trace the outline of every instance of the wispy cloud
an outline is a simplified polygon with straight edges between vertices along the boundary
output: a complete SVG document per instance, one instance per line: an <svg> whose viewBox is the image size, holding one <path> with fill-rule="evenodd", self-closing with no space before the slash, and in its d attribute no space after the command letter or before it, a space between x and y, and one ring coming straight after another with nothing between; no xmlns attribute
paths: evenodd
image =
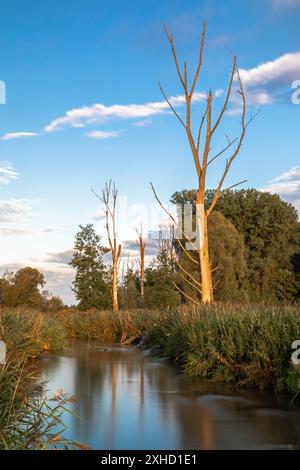
<svg viewBox="0 0 300 470"><path fill-rule="evenodd" d="M13 180L14 180L18 179L18 175L19 176L17 172L13 167L10 162L6 161L2 162L0 162L0 187L9 183Z"/></svg>
<svg viewBox="0 0 300 470"><path fill-rule="evenodd" d="M268 183L265 190L273 194L277 194L281 196L285 200L293 205L297 209L300 215L300 166L296 166L283 173Z"/></svg>
<svg viewBox="0 0 300 470"><path fill-rule="evenodd" d="M297 52L289 53L282 55L274 60L263 63L254 68L246 70L247 69L240 69L240 74L243 84L248 87L251 86L260 87L276 82L280 84L289 84L294 80L300 78L300 51Z"/></svg>
<svg viewBox="0 0 300 470"><path fill-rule="evenodd" d="M119 132L117 131L108 131L94 130L86 133L87 136L91 138L94 138L100 140L117 137L119 134Z"/></svg>
<svg viewBox="0 0 300 470"><path fill-rule="evenodd" d="M147 126L151 124L151 119L142 119L144 120L135 121L133 125L137 127L143 127Z"/></svg>
<svg viewBox="0 0 300 470"><path fill-rule="evenodd" d="M55 229L51 227L46 227L32 226L32 222L37 215L32 209L32 205L38 201L32 201L25 199L9 199L7 200L0 200L0 234L4 236L23 235L36 235L38 236L49 233L54 231Z"/></svg>
<svg viewBox="0 0 300 470"><path fill-rule="evenodd" d="M1 139L4 140L9 140L25 138L34 137L38 135L37 133L31 132L11 132L13 133L8 133L2 136Z"/></svg>
<svg viewBox="0 0 300 470"><path fill-rule="evenodd" d="M61 252L47 253L47 257L45 260L46 262L58 264L62 264L69 265L70 262L73 255L73 251L71 248L70 250L66 250Z"/></svg>
<svg viewBox="0 0 300 470"><path fill-rule="evenodd" d="M64 116L55 119L45 127L45 131L51 133L67 127L85 127L87 126L105 122L109 120L131 120L148 118L152 116L164 113L169 109L168 103L164 100L162 101L152 102L141 104L115 105L107 106L101 103L70 110L66 112ZM182 94L177 96L171 96L169 99L170 103L175 107L184 105L185 98ZM194 97L194 103L204 101L207 96L205 93L195 92Z"/></svg>
<svg viewBox="0 0 300 470"><path fill-rule="evenodd" d="M287 87L291 87L292 82L300 77L300 51L284 54L274 60L265 62L251 69L240 69L239 72L244 88L248 105L253 106L260 106L269 105L275 102L282 101L283 96L287 96L286 92ZM232 107L228 113L233 115L241 112L242 103L241 96L237 94L232 96ZM234 78L237 80L237 76Z"/></svg>
<svg viewBox="0 0 300 470"><path fill-rule="evenodd" d="M11 199L9 200L0 200L0 223L23 223L27 221L35 215L32 210L29 201L25 199Z"/></svg>
<svg viewBox="0 0 300 470"><path fill-rule="evenodd" d="M121 252L122 257L138 257L139 255L139 245L138 241L134 240L126 240L122 242L122 254ZM148 256L155 256L158 254L159 250L159 241L157 240L146 239L145 242L145 255Z"/></svg>

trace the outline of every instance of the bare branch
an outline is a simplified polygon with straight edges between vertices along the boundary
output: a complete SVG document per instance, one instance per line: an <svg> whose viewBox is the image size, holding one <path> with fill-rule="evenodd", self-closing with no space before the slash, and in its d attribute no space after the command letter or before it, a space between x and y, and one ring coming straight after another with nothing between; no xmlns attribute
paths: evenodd
<svg viewBox="0 0 300 470"><path fill-rule="evenodd" d="M169 41L171 48L174 61L175 65L177 70L178 76L181 82L184 89L186 95L188 95L187 84L184 79L181 72L178 61L177 55L174 44L174 38L173 34L169 34L169 33L166 26L165 25L164 30L166 35Z"/></svg>
<svg viewBox="0 0 300 470"><path fill-rule="evenodd" d="M163 95L165 100L169 106L172 111L183 126L186 130L186 125L183 120L179 115L171 103L169 99L165 93L161 84L159 82L159 87Z"/></svg>
<svg viewBox="0 0 300 470"><path fill-rule="evenodd" d="M189 300L197 305L200 305L200 303L191 297L187 294L181 289L179 287L173 280L172 283L177 290L182 294Z"/></svg>
<svg viewBox="0 0 300 470"><path fill-rule="evenodd" d="M155 198L158 203L165 213L170 217L174 224L174 225L178 227L178 223L177 222L170 212L166 209L158 197L158 196L152 183L151 181L150 183L150 188L151 188ZM178 238L178 242L180 246L188 257L189 257L192 262L199 265L199 262L194 259L191 255L185 248L182 243ZM187 240L191 243L193 247L197 250L197 247L193 241L183 232L183 234Z"/></svg>
<svg viewBox="0 0 300 470"><path fill-rule="evenodd" d="M235 66L237 75L239 83L239 94L241 95L243 107L242 113L241 124L242 129L241 134L238 140L238 144L236 148L231 157L227 160L226 166L212 202L211 205L207 211L207 216L209 216L213 209L219 197L224 181L233 162L239 152L243 142L246 130L245 116L246 114L246 100L242 82L240 76L238 68ZM250 121L251 122L252 118Z"/></svg>
<svg viewBox="0 0 300 470"><path fill-rule="evenodd" d="M222 118L227 108L228 103L231 95L232 86L235 73L237 71L236 60L236 56L234 56L233 59L233 65L228 86L227 91L226 97L220 113L215 124L212 129L212 136L219 125Z"/></svg>
<svg viewBox="0 0 300 470"><path fill-rule="evenodd" d="M238 137L236 137L233 141L229 141L228 145L212 158L208 161L207 166L209 165L216 159L228 150L238 139Z"/></svg>
<svg viewBox="0 0 300 470"><path fill-rule="evenodd" d="M191 98L193 94L198 80L202 64L203 58L203 53L205 40L206 30L206 21L204 21L202 31L202 35L201 39L199 55L199 59L196 71L191 89L189 93L189 95Z"/></svg>

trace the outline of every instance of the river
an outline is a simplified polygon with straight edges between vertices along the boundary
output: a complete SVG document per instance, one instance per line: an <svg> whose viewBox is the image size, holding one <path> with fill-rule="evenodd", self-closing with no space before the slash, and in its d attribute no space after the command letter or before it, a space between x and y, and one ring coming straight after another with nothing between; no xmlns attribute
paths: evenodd
<svg viewBox="0 0 300 470"><path fill-rule="evenodd" d="M64 437L87 445L94 449L272 449L300 448L300 407L290 408L287 400L271 394L252 391L235 391L224 386L207 385L200 380L190 379L181 374L164 360L155 358L146 351L141 351L135 347L114 345L100 345L96 343L75 340L59 354L55 355L50 354L44 357L41 364L40 381L47 381L50 395L61 389L75 396L76 400L71 409L78 417L65 412L63 419L68 428L64 433Z"/></svg>

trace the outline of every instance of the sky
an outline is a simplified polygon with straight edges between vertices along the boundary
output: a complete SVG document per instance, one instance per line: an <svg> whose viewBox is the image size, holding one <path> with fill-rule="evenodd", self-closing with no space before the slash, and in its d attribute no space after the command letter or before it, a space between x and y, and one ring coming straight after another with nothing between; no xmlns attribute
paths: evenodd
<svg viewBox="0 0 300 470"><path fill-rule="evenodd" d="M72 251L74 236L80 224L92 223L105 242L103 223L98 201L90 189L100 192L106 181L113 179L119 190L118 234L123 243L123 260L134 253L135 228L143 219L144 231L153 230L159 225L160 217L149 183L153 183L161 199L167 202L174 191L196 187L196 176L192 159L183 130L173 114L169 111L159 88L159 81L179 114L183 114L182 91L163 30L165 24L174 35L180 63L186 59L191 76L197 61L199 41L203 20L208 21L203 65L193 104L193 118L196 124L201 118L207 93L211 88L214 93L214 117L224 100L232 59L232 51L236 54L250 112L261 107L261 111L249 128L241 151L226 181L226 187L246 179L245 187L253 187L276 193L300 210L299 118L300 114L300 0L163 0L72 0L47 1L31 0L11 0L1 6L0 55L0 271L14 270L27 265L38 268L45 273L48 289L70 303L75 302L71 287L74 273L68 264ZM239 130L241 115L235 91L214 145L217 152L226 144L226 135L234 137ZM208 178L208 187L215 187L224 167L224 161L219 160L211 167Z"/></svg>

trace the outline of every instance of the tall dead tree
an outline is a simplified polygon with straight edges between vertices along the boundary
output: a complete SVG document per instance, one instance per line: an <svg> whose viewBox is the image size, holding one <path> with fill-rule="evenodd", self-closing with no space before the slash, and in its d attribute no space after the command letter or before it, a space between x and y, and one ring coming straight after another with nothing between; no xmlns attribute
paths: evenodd
<svg viewBox="0 0 300 470"><path fill-rule="evenodd" d="M212 106L215 98L210 90L207 96L205 109L197 129L197 133L193 133L195 126L192 121L191 108L202 65L206 30L206 24L204 21L196 69L189 84L187 64L185 61L182 70L180 66L174 42L174 37L165 27L165 33L169 42L176 70L184 93L185 105L185 116L181 118L160 84L160 88L166 101L184 129L193 158L197 177L196 206L196 222L197 232L195 248L197 252L196 262L199 269L199 280L189 278L189 282L193 282L196 290L201 286L201 299L204 304L213 302L213 293L212 270L209 254L208 225L208 219L216 204L222 192L225 179L233 162L238 154L243 142L248 124L253 120L253 115L246 123L246 98L237 65L236 56L234 56L230 75L224 101L214 121L213 119ZM237 83L237 92L240 98L241 114L241 129L239 135L233 139L227 138L227 144L217 153L212 156L213 138L220 127L224 116L229 104L235 79ZM222 155L227 155L225 167L216 189L214 197L210 207L205 208L205 197L207 170L209 166ZM205 136L202 143L202 133L205 129ZM228 189L243 183L240 182ZM152 185L155 196L158 200L157 196ZM188 254L187 250L183 251Z"/></svg>
<svg viewBox="0 0 300 470"><path fill-rule="evenodd" d="M145 242L143 237L143 233L142 224L140 230L136 229L137 237L138 235L139 249L139 258L138 265L139 263L140 281L140 294L142 302L144 302L144 294L145 274Z"/></svg>
<svg viewBox="0 0 300 470"><path fill-rule="evenodd" d="M104 214L105 218L105 227L107 234L110 251L112 259L112 302L114 311L119 311L118 290L118 269L119 261L121 253L121 244L117 244L116 217L116 208L118 195L118 191L114 183L110 180L108 184L107 182L100 196L94 190L93 193L99 198L103 205Z"/></svg>

